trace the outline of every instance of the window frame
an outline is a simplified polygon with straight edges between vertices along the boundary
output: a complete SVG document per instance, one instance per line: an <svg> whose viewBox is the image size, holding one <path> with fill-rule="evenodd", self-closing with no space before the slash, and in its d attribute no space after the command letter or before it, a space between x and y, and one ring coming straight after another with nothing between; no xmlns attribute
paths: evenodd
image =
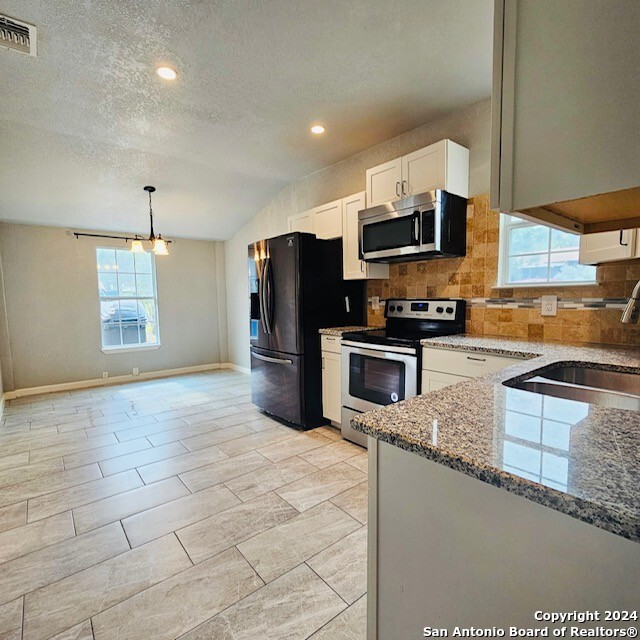
<svg viewBox="0 0 640 640"><path fill-rule="evenodd" d="M568 281L550 281L526 283L524 282L520 283L516 282L512 283L507 280L509 259L510 255L510 235L509 231L513 228L519 228L539 226L548 226L523 218L519 218L511 214L500 213L499 232L497 288L515 288L580 287L597 285L597 279L594 272L594 280ZM551 253L551 231L549 234L549 242L546 254L548 257ZM547 227L563 232L569 233L566 229L562 229L555 227ZM509 222L510 217L516 218L518 222ZM542 252L531 252L540 255L546 255Z"/></svg>
<svg viewBox="0 0 640 640"><path fill-rule="evenodd" d="M155 259L155 255L150 252L153 296L100 296L99 274L102 273L98 268L97 256L99 250L116 251L129 251L118 247L95 245L97 287L98 293L98 311L100 338L101 351L106 354L110 354L125 353L135 351L142 351L157 350L162 346L161 341L159 315L159 305L157 287L157 276ZM155 327L156 341L152 343L135 343L126 345L124 344L109 346L103 345L102 322L102 312L101 303L111 301L134 301L149 300L153 299L155 307ZM134 271L133 275L138 275L134 267ZM134 255L134 264L135 266L135 253ZM120 323L121 333L122 328Z"/></svg>

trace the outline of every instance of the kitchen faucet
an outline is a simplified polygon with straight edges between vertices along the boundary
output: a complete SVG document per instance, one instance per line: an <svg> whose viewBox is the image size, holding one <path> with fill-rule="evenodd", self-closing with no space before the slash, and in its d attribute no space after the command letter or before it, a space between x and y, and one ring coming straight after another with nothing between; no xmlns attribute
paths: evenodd
<svg viewBox="0 0 640 640"><path fill-rule="evenodd" d="M633 324L637 323L640 315L640 279L636 284L633 290L630 298L621 316L621 322L627 324Z"/></svg>

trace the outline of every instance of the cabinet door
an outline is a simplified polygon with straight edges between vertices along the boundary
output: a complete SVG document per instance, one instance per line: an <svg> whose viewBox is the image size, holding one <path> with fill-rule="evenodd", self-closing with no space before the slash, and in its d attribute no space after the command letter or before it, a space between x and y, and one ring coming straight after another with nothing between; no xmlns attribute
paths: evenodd
<svg viewBox="0 0 640 640"><path fill-rule="evenodd" d="M540 220L573 229L572 220L587 225L637 217L637 208L627 208L623 203L636 196L630 189L638 186L638 150L640 146L640 129L638 122L640 48L637 41L640 28L640 4L635 0L610 0L606 3L583 0L575 2L541 2L537 0L496 0L494 39L494 70L492 155L492 207L504 212L523 211ZM593 202L565 203L595 195ZM621 191L608 199L601 194Z"/></svg>
<svg viewBox="0 0 640 640"><path fill-rule="evenodd" d="M349 197L343 199L343 275L344 279L366 279L366 266L359 256L358 212L365 208L365 198L364 191Z"/></svg>
<svg viewBox="0 0 640 640"><path fill-rule="evenodd" d="M380 279L389 277L389 265L380 263L366 263L359 258L359 239L358 212L366 207L364 191L343 199L343 276L345 280L358 279Z"/></svg>
<svg viewBox="0 0 640 640"><path fill-rule="evenodd" d="M458 382L471 379L467 377L426 370L422 370L422 394L439 389L450 386Z"/></svg>
<svg viewBox="0 0 640 640"><path fill-rule="evenodd" d="M625 230L584 235L580 237L579 260L581 264L596 264L633 258L635 254L635 245L637 233L635 229L629 229Z"/></svg>
<svg viewBox="0 0 640 640"><path fill-rule="evenodd" d="M314 233L314 221L313 210L310 210L296 215L288 217L288 232L297 232Z"/></svg>
<svg viewBox="0 0 640 640"><path fill-rule="evenodd" d="M313 209L313 221L314 231L317 237L321 239L332 239L342 237L342 200L336 200L336 201L317 207Z"/></svg>
<svg viewBox="0 0 640 640"><path fill-rule="evenodd" d="M322 351L322 396L323 416L329 420L339 424L341 420L341 354Z"/></svg>
<svg viewBox="0 0 640 640"><path fill-rule="evenodd" d="M366 186L368 207L373 207L388 202L397 200L402 197L401 189L402 175L402 157L366 170Z"/></svg>
<svg viewBox="0 0 640 640"><path fill-rule="evenodd" d="M445 182L446 140L408 154L402 158L402 190L404 195L413 195L440 188L445 189Z"/></svg>

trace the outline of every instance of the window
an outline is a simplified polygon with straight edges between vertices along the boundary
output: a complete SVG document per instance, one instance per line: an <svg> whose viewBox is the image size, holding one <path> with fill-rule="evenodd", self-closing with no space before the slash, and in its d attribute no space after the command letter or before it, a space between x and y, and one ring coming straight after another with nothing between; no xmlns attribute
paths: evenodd
<svg viewBox="0 0 640 640"><path fill-rule="evenodd" d="M120 250L109 248L96 248L102 344L104 350L148 345L159 345L157 302L154 256L150 253L133 253L128 250Z"/></svg>
<svg viewBox="0 0 640 640"><path fill-rule="evenodd" d="M550 284L558 285L565 284L591 284L596 282L596 267L579 264L579 236L540 225L506 214L502 214L500 234L499 286L535 286Z"/></svg>

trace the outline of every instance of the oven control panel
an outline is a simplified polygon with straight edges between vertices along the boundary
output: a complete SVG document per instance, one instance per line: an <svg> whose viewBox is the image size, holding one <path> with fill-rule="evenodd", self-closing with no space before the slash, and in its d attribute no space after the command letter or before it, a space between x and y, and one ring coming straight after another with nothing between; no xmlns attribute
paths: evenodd
<svg viewBox="0 0 640 640"><path fill-rule="evenodd" d="M389 318L433 319L434 320L455 320L459 301L451 299L389 299L386 303L385 316Z"/></svg>

